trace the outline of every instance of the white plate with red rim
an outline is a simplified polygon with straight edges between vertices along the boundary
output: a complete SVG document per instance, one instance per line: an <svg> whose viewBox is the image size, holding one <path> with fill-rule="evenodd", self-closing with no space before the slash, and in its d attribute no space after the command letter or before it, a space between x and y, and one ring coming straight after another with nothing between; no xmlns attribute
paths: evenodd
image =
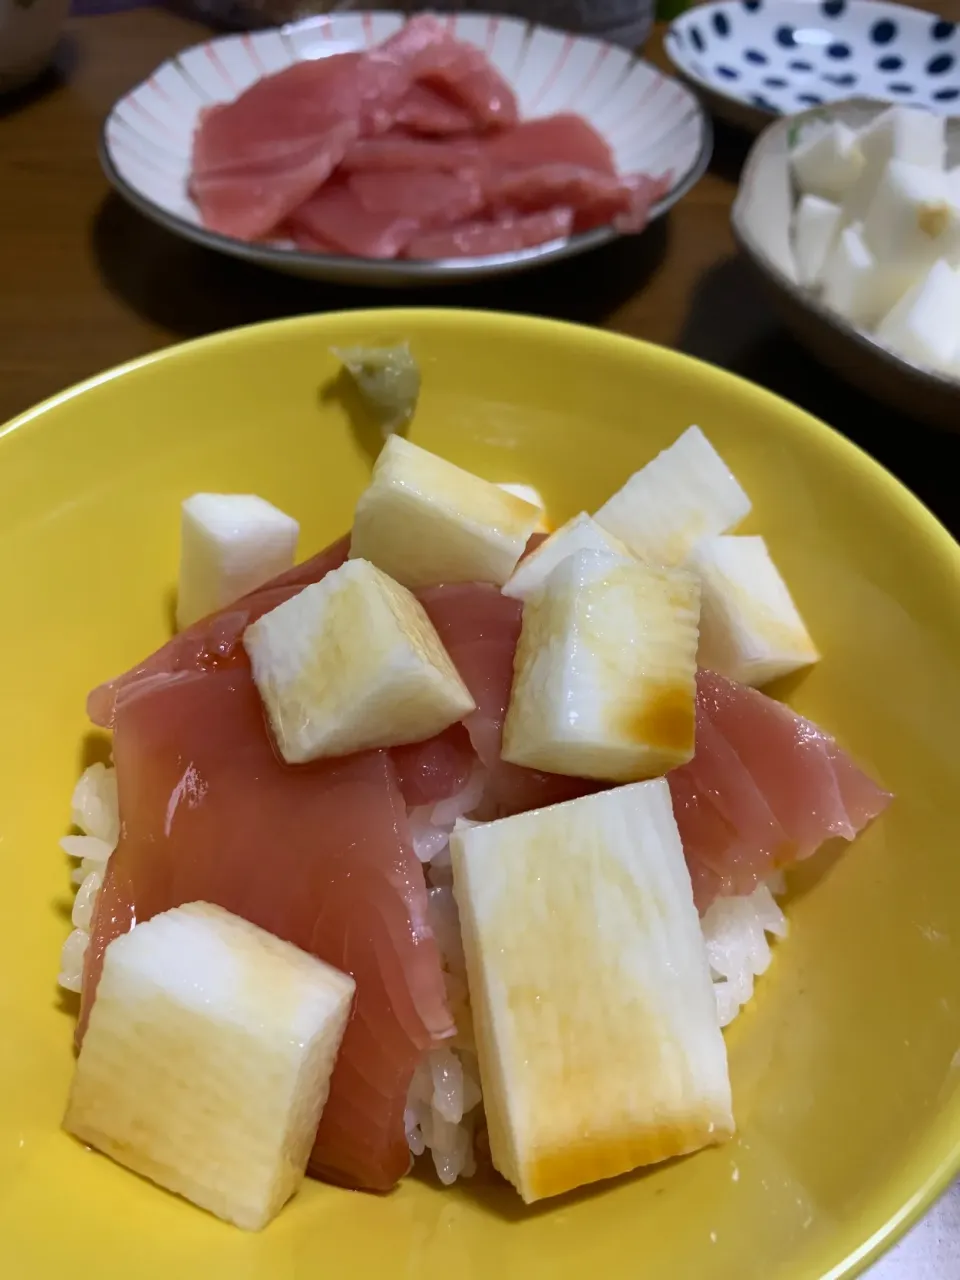
<svg viewBox="0 0 960 1280"><path fill-rule="evenodd" d="M376 46L400 28L407 17L390 11L326 14L276 29L223 37L197 45L169 60L115 104L104 125L99 153L106 173L115 189L143 214L177 234L205 246L266 267L309 278L362 285L421 285L460 282L509 273L589 250L618 237L610 225L519 251L491 257L431 261L387 260L310 253L282 244L251 244L206 230L188 191L192 137L202 109L232 100L261 78L301 61ZM584 116L610 144L620 173L672 174L671 189L651 208L651 220L661 216L695 184L706 169L712 149L711 126L695 95L684 85L618 46L509 18L472 14L450 14L443 18L455 36L482 49L517 93L522 119L570 111Z"/></svg>

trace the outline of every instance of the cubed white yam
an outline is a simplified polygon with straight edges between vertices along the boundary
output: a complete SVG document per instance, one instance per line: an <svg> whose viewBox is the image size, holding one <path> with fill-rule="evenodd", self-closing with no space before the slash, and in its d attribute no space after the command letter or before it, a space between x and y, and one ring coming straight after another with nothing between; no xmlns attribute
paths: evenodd
<svg viewBox="0 0 960 1280"><path fill-rule="evenodd" d="M586 513L580 513L565 524L522 560L502 590L504 595L523 600L527 599L544 584L555 567L569 556L583 550L601 551L621 555L628 559L633 558L628 548Z"/></svg>
<svg viewBox="0 0 960 1280"><path fill-rule="evenodd" d="M905 264L920 272L938 258L960 258L960 209L949 197L943 172L892 159L883 172L865 216L863 230L864 241L879 263Z"/></svg>
<svg viewBox="0 0 960 1280"><path fill-rule="evenodd" d="M131 1169L243 1228L256 1230L268 1223L301 1185L354 994L353 979L218 907L196 902L159 915L110 943L74 1076L64 1124L69 1132Z"/></svg>
<svg viewBox="0 0 960 1280"><path fill-rule="evenodd" d="M726 1054L701 930L666 780L627 786L498 821L454 831L451 840L455 896L459 908L491 1152L494 1164L528 1203L727 1139L734 1128Z"/></svg>
<svg viewBox="0 0 960 1280"><path fill-rule="evenodd" d="M533 486L521 483L505 482L499 482L498 487L517 498L539 508L540 516L535 532L550 533L552 528L547 511L545 502L538 490Z"/></svg>
<svg viewBox="0 0 960 1280"><path fill-rule="evenodd" d="M509 762L556 773L622 782L652 777L690 760L694 750L696 661L700 590L697 575L680 568L657 567L609 553L581 551L559 563L542 589L526 601L514 666L514 681L504 727L502 755Z"/></svg>
<svg viewBox="0 0 960 1280"><path fill-rule="evenodd" d="M859 177L864 167L864 159L855 130L835 120L822 129L812 130L801 138L789 155L795 183L802 194L816 195L826 200L839 201Z"/></svg>
<svg viewBox="0 0 960 1280"><path fill-rule="evenodd" d="M750 500L725 462L698 426L691 426L672 444L639 471L595 513L594 519L637 555L664 564L683 564L696 542L706 536L727 532L741 522L751 510Z"/></svg>
<svg viewBox="0 0 960 1280"><path fill-rule="evenodd" d="M820 657L786 585L774 563L763 537L726 536L705 539L696 549L691 564L701 575L701 609L698 666L756 688L818 661Z"/></svg>
<svg viewBox="0 0 960 1280"><path fill-rule="evenodd" d="M934 263L927 274L896 304L880 323L876 332L877 339L907 360L941 372L951 372L960 354L960 274L941 259Z"/></svg>
<svg viewBox="0 0 960 1280"><path fill-rule="evenodd" d="M913 274L901 268L879 263L864 241L861 227L849 225L840 232L823 272L823 299L826 304L856 326L871 329L878 321L903 295L913 282Z"/></svg>
<svg viewBox="0 0 960 1280"><path fill-rule="evenodd" d="M839 233L842 221L842 211L839 205L813 195L803 195L794 213L793 237L793 248L800 283L808 287L815 287L820 284L825 265Z"/></svg>
<svg viewBox="0 0 960 1280"><path fill-rule="evenodd" d="M946 150L945 123L944 118L920 108L893 105L858 132L858 143L864 158L863 170L844 200L845 220L850 221L862 220L889 160L897 160L928 169L940 171L944 169Z"/></svg>
<svg viewBox="0 0 960 1280"><path fill-rule="evenodd" d="M358 500L352 534L350 557L367 559L406 587L414 588L442 583L480 581L502 586L513 571L541 517L541 508L395 435L387 441L375 465L370 485Z"/></svg>
<svg viewBox="0 0 960 1280"><path fill-rule="evenodd" d="M930 169L942 170L945 164L946 152L945 118L922 108L899 105L892 105L859 130L857 136L859 146L867 163L875 163L881 168L892 158Z"/></svg>
<svg viewBox="0 0 960 1280"><path fill-rule="evenodd" d="M290 764L423 740L437 734L476 707L421 604L412 593L365 560L351 560L248 626L242 639L281 754Z"/></svg>
<svg viewBox="0 0 960 1280"><path fill-rule="evenodd" d="M198 493L183 502L181 512L181 553L176 625L183 629L206 615L227 605L293 566L299 532L298 522L262 498L254 495Z"/></svg>

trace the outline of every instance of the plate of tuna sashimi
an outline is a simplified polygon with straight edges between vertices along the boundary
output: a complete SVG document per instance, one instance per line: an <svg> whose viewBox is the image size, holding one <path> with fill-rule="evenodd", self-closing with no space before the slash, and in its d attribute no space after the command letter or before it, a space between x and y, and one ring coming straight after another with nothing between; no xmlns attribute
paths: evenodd
<svg viewBox="0 0 960 1280"><path fill-rule="evenodd" d="M274 30L215 39L170 59L114 106L104 127L100 153L107 175L124 198L167 228L214 249L297 274L362 283L425 283L503 273L583 251L624 234L636 234L675 203L700 178L710 157L710 123L690 90L622 48L504 17L454 13L444 18L367 12L326 15Z"/></svg>
<svg viewBox="0 0 960 1280"><path fill-rule="evenodd" d="M63 1125L84 1143L240 1228L264 1229L309 1176L350 1188L383 1193L426 1164L446 1186L483 1170L513 1186L523 1207L732 1139L741 1100L731 1088L724 1034L790 937L781 899L793 868L828 842L852 842L894 799L830 734L763 689L824 662L762 535L737 533L752 501L705 431L692 425L597 507L554 528L535 488L498 485L389 432L345 536L297 564L298 519L255 494L196 493L181 504L177 633L159 649L88 695L90 721L111 733L112 762L89 765L73 793L74 929L63 946L60 984L81 995L77 1058Z"/></svg>

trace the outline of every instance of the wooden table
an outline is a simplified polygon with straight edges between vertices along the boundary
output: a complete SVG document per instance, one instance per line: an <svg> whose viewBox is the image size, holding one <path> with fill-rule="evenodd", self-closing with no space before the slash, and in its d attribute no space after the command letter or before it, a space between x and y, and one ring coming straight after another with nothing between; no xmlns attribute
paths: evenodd
<svg viewBox="0 0 960 1280"><path fill-rule="evenodd" d="M111 103L170 54L208 35L206 28L158 8L71 21L57 70L34 89L0 104L0 422L79 379L173 342L241 324L310 311L413 302L507 309L575 319L669 345L758 381L810 410L861 443L913 488L956 533L960 532L960 507L956 500L960 437L935 432L872 403L823 369L782 331L746 265L736 255L727 218L748 139L720 128L711 171L671 214L639 239L505 283L427 293L365 292L312 284L274 275L189 245L146 221L110 193L95 158L99 129ZM947 1280L960 1274L960 1193L954 1193L875 1273L871 1280ZM658 37L650 55L663 64ZM947 0L941 9L960 9L960 0Z"/></svg>

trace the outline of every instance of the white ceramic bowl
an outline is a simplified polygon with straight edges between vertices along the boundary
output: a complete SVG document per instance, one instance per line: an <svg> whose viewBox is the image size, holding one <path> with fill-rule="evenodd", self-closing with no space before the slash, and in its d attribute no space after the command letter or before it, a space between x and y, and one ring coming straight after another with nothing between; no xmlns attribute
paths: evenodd
<svg viewBox="0 0 960 1280"><path fill-rule="evenodd" d="M707 98L713 111L730 122L758 131L774 117L854 96L917 105L949 116L960 112L960 26L924 11L872 0L723 0L688 10L671 24L664 41L666 52L681 74Z"/></svg>
<svg viewBox="0 0 960 1280"><path fill-rule="evenodd" d="M798 283L790 240L790 219L795 200L789 166L790 139L794 129L825 113L820 107L774 122L756 140L746 160L730 219L740 249L759 271L779 312L796 337L827 365L862 390L914 417L957 430L960 426L960 379L914 365L879 343L872 335L855 327ZM864 99L853 99L831 105L828 115L858 129L887 108L885 103ZM960 118L947 121L948 165L960 164Z"/></svg>
<svg viewBox="0 0 960 1280"><path fill-rule="evenodd" d="M400 27L405 18L393 12L336 13L274 30L220 38L183 51L115 104L104 126L100 156L111 183L136 208L171 231L206 246L258 264L305 277L368 285L438 284L504 274L591 249L618 236L612 227L599 228L526 250L501 256L425 263L312 254L291 248L249 244L205 230L187 189L192 138L199 112L209 104L231 100L262 76L300 61L378 44ZM712 142L711 126L695 95L685 86L617 46L508 18L458 13L447 18L456 36L483 49L516 91L524 118L574 110L585 117L608 140L621 172L673 173L673 188L651 209L651 219L663 214L696 183L709 162Z"/></svg>

